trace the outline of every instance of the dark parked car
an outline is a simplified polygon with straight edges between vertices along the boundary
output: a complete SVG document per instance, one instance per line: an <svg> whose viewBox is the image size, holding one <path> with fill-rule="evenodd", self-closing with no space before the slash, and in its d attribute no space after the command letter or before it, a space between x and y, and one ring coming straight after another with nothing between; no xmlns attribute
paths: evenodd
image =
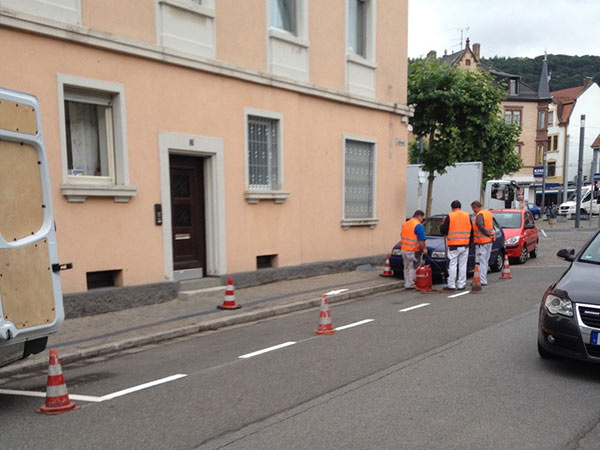
<svg viewBox="0 0 600 450"><path fill-rule="evenodd" d="M425 263L430 265L434 275L440 275L445 271L446 263L444 238L440 231L443 216L438 215L425 218L423 223L427 237L427 246L428 254L425 258ZM493 224L496 238L493 244L489 262L490 266L490 271L496 272L501 270L504 262L504 233L494 218ZM400 241L393 248L390 258L390 264L395 276L402 276L403 272L403 264ZM467 266L468 272L473 272L475 265L475 247L473 243L470 248Z"/></svg>
<svg viewBox="0 0 600 450"><path fill-rule="evenodd" d="M542 298L539 315L538 350L541 357L545 358L556 356L564 357L600 363L600 298L598 294L600 288L600 233L598 231L576 255L575 249L562 249L556 255L571 262L570 266L557 282L550 286Z"/></svg>

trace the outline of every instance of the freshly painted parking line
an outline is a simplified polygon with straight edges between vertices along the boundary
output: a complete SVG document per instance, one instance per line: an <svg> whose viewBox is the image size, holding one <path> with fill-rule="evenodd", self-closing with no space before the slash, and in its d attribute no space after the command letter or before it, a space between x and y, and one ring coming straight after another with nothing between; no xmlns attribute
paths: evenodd
<svg viewBox="0 0 600 450"><path fill-rule="evenodd" d="M541 231L544 236L544 237L548 237L546 233L542 228Z"/></svg>
<svg viewBox="0 0 600 450"><path fill-rule="evenodd" d="M364 320L346 325L335 328L335 330L339 331L364 324L374 321L374 319L367 319L365 320Z"/></svg>
<svg viewBox="0 0 600 450"><path fill-rule="evenodd" d="M46 392L28 391L20 390L0 389L0 395L5 395L26 396L31 397L46 398ZM101 397L73 394L69 394L69 398L72 400L82 401L89 402L100 402L104 399Z"/></svg>
<svg viewBox="0 0 600 450"><path fill-rule="evenodd" d="M101 401L109 400L135 392L155 386L161 384L176 380L188 376L185 374L177 374L157 380L139 385L131 388L126 389L110 394L101 397Z"/></svg>
<svg viewBox="0 0 600 450"><path fill-rule="evenodd" d="M467 291L456 294L448 296L448 298L453 298L468 294L469 292L470 294L470 290L468 291Z"/></svg>
<svg viewBox="0 0 600 450"><path fill-rule="evenodd" d="M290 341L281 344L260 350L250 353L239 356L238 358L246 359L249 358L265 353L279 349L296 344L296 342L294 341Z"/></svg>
<svg viewBox="0 0 600 450"><path fill-rule="evenodd" d="M420 304L399 310L399 312L407 312L416 309L431 305L429 304L431 303L424 303Z"/></svg>
<svg viewBox="0 0 600 450"><path fill-rule="evenodd" d="M338 295L349 290L350 289L344 288L343 289L339 289L330 291L324 294L325 295L329 296L330 295Z"/></svg>

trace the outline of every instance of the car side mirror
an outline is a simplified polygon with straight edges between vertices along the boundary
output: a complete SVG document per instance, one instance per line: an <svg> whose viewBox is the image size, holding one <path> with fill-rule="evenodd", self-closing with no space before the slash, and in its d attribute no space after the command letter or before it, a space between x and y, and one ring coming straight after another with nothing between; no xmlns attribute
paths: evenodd
<svg viewBox="0 0 600 450"><path fill-rule="evenodd" d="M525 224L525 229L533 229L535 227L534 224L527 224L526 226Z"/></svg>
<svg viewBox="0 0 600 450"><path fill-rule="evenodd" d="M558 257L563 259L567 261L574 261L575 257L575 250L572 248L558 250L557 255Z"/></svg>

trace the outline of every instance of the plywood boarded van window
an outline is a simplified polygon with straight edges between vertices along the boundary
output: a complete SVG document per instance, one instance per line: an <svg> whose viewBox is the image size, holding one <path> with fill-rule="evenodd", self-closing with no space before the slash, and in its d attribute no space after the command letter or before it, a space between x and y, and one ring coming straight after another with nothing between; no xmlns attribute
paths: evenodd
<svg viewBox="0 0 600 450"><path fill-rule="evenodd" d="M43 221L43 200L39 166L37 153L34 147L14 142L0 140L0 234L5 241L14 241L37 232L41 228Z"/></svg>
<svg viewBox="0 0 600 450"><path fill-rule="evenodd" d="M37 134L37 122L34 108L29 106L3 100L0 100L0 128L10 131L33 135Z"/></svg>

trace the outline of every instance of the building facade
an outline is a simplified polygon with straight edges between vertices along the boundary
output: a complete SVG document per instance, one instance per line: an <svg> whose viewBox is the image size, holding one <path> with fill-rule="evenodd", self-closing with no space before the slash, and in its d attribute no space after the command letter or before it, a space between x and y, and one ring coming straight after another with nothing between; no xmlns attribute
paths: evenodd
<svg viewBox="0 0 600 450"><path fill-rule="evenodd" d="M40 100L53 192L60 260L75 265L61 276L64 292L80 292L96 286L127 286L202 277L385 254L395 243L405 215L405 181L407 125L412 112L406 105L407 49L407 0L338 0L331 2L300 0L30 0L0 0L0 54L4 62L0 77L1 87L32 93Z"/></svg>

